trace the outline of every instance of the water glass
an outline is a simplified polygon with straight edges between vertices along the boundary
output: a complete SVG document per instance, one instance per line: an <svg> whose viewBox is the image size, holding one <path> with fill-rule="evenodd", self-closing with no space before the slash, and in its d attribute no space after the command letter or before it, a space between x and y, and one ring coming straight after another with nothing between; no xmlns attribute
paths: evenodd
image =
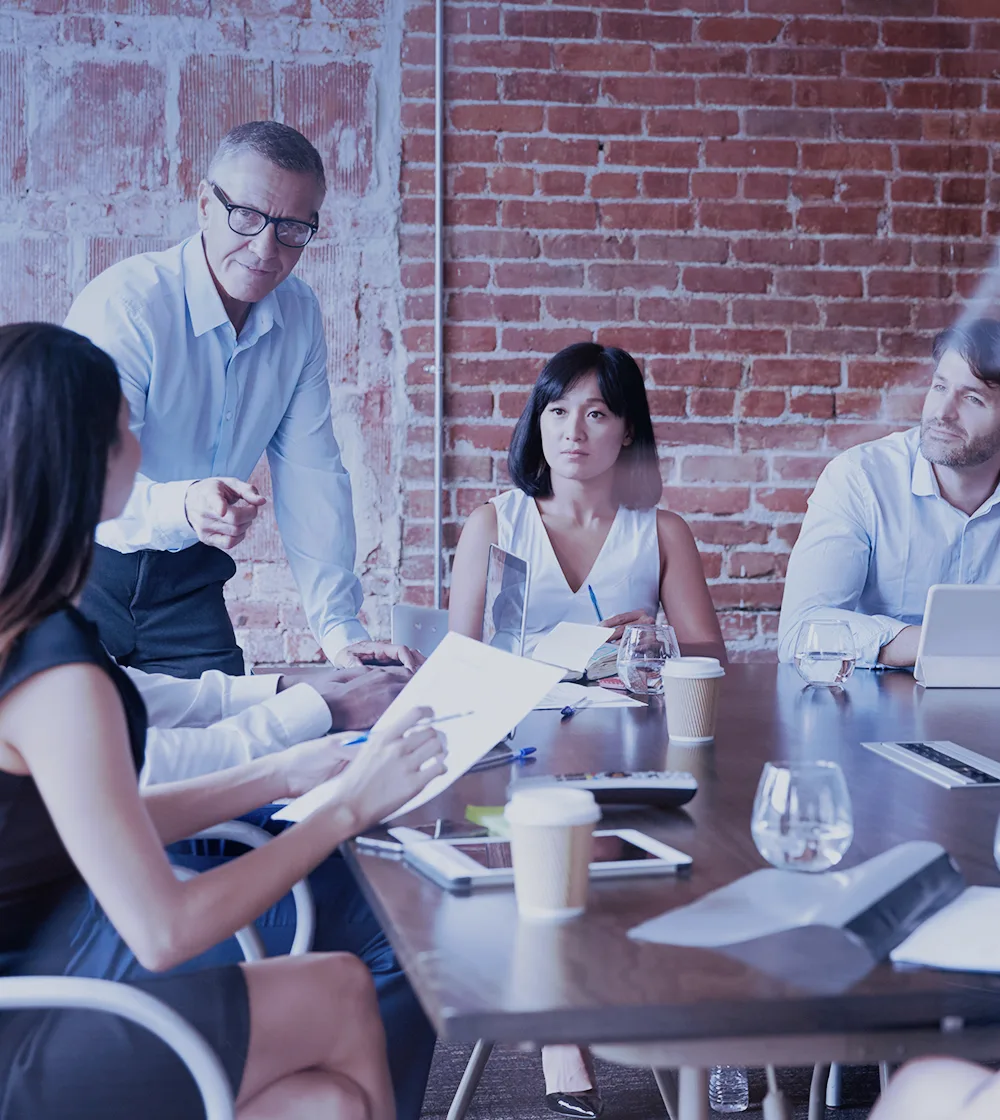
<svg viewBox="0 0 1000 1120"><path fill-rule="evenodd" d="M856 649L852 633L848 624L843 622L807 622L802 622L797 635L794 656L794 664L800 675L811 685L840 686L853 672L857 657Z"/></svg>
<svg viewBox="0 0 1000 1120"><path fill-rule="evenodd" d="M854 834L852 806L842 769L835 762L765 763L753 805L752 834L757 850L776 868L807 872L823 872L838 864L849 848Z"/></svg>
<svg viewBox="0 0 1000 1120"><path fill-rule="evenodd" d="M669 658L680 657L680 652L675 633L671 626L648 623L634 623L626 626L621 639L617 656L617 674L630 692L641 694L661 694L663 689L660 673L664 662Z"/></svg>

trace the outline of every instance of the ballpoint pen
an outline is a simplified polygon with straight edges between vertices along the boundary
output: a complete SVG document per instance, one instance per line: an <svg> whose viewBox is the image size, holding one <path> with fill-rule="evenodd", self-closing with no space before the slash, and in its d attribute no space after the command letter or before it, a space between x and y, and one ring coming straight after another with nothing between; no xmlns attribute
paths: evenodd
<svg viewBox="0 0 1000 1120"><path fill-rule="evenodd" d="M599 622L603 622L603 617L597 601L596 595L591 585L588 582L587 589Z"/></svg>
<svg viewBox="0 0 1000 1120"><path fill-rule="evenodd" d="M526 746L501 757L483 760L470 767L467 773L476 772L510 764L523 762L536 752L536 748Z"/></svg>
<svg viewBox="0 0 1000 1120"><path fill-rule="evenodd" d="M560 711L561 720L567 719L574 715L578 710L589 705L591 701L589 697L583 697L574 704L564 706Z"/></svg>
<svg viewBox="0 0 1000 1120"><path fill-rule="evenodd" d="M463 711L441 716L434 716L417 721L409 730L421 729L474 714L472 711ZM364 732L338 745L342 747L358 745L367 741L371 732Z"/></svg>

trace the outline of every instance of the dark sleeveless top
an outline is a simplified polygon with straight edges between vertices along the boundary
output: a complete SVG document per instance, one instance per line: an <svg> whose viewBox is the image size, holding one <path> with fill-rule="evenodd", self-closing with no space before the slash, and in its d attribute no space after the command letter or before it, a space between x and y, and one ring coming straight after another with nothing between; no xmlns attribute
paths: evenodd
<svg viewBox="0 0 1000 1120"><path fill-rule="evenodd" d="M0 770L0 954L27 949L40 929L68 894L80 887L82 881L57 832L33 779ZM68 604L19 637L0 669L0 699L37 673L65 664L91 663L108 673L116 687L125 711L132 756L138 773L142 765L147 724L144 702L127 675L113 662L100 643L96 627ZM61 749L72 750L72 742L61 745Z"/></svg>

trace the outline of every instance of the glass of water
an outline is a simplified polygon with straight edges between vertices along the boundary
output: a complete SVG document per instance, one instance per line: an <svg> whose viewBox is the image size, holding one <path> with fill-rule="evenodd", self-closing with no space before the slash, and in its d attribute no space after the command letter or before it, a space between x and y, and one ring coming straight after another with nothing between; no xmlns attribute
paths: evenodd
<svg viewBox="0 0 1000 1120"><path fill-rule="evenodd" d="M671 626L648 623L634 623L626 626L621 639L617 656L617 674L630 692L642 694L662 694L661 668L667 659L679 656L679 648L674 630Z"/></svg>
<svg viewBox="0 0 1000 1120"><path fill-rule="evenodd" d="M794 656L794 664L800 675L811 685L839 686L853 673L857 657L856 648L849 625L843 622L807 622L802 622L797 635Z"/></svg>
<svg viewBox="0 0 1000 1120"><path fill-rule="evenodd" d="M851 845L854 832L851 801L842 769L835 762L766 763L762 772L753 806L752 835L757 849L766 860L777 868L807 872L823 872L838 864Z"/></svg>

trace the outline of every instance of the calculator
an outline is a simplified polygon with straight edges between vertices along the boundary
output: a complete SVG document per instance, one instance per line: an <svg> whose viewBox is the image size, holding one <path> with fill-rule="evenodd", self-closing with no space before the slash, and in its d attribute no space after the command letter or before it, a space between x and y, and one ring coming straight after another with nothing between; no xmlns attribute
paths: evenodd
<svg viewBox="0 0 1000 1120"><path fill-rule="evenodd" d="M895 742L863 742L862 746L945 788L985 788L1000 785L1000 763L962 747L950 741L899 741Z"/></svg>
<svg viewBox="0 0 1000 1120"><path fill-rule="evenodd" d="M605 771L592 773L577 773L520 778L512 783L511 789L536 788L543 784L556 785L563 788L577 788L589 790L599 804L644 804L667 808L679 807L692 799L698 790L697 780L690 773L681 771Z"/></svg>

